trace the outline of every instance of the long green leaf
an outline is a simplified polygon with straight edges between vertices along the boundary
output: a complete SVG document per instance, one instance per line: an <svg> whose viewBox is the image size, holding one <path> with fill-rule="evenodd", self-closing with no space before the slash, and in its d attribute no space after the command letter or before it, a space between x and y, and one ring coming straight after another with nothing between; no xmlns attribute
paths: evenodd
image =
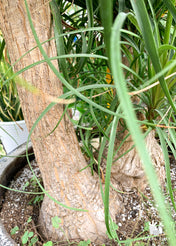
<svg viewBox="0 0 176 246"><path fill-rule="evenodd" d="M86 0L87 13L88 17L88 28L93 28L94 24L93 15L93 6L92 1L94 0ZM88 34L88 43L86 46L86 39L82 34L82 37L84 42L84 38L85 40L85 46L84 43L83 41L83 46L82 52L85 53L89 53L91 49L93 41L93 31L90 31ZM76 73L80 72L83 67L85 64L87 60L87 58L85 57L83 58L81 58L77 66L77 68Z"/></svg>
<svg viewBox="0 0 176 246"><path fill-rule="evenodd" d="M119 116L118 116L120 109L120 107L118 107L116 113L116 117L115 115L112 123L112 127L111 130L109 143L108 147L108 151L106 167L106 171L105 186L104 206L105 216L105 222L107 229L108 232L111 236L111 231L109 223L110 223L109 205L109 193L110 185L111 169L113 160L114 146L116 135L118 122L119 120Z"/></svg>
<svg viewBox="0 0 176 246"><path fill-rule="evenodd" d="M158 205L158 210L162 220L165 227L166 234L167 234L170 245L174 246L176 241L175 231L173 234L173 228L171 228L170 223L174 223L171 217L168 215L164 197L161 191L155 170L152 163L149 155L147 151L145 143L144 138L139 128L138 124L136 124L136 117L133 108L132 103L128 95L126 84L120 62L121 61L120 40L120 30L125 20L127 15L121 12L116 19L112 30L111 43L111 61L112 71L116 88L116 91L120 99L121 105L126 117L126 121L138 152L143 164L143 167L149 182L155 200Z"/></svg>
<svg viewBox="0 0 176 246"><path fill-rule="evenodd" d="M174 210L176 211L176 207L175 203L174 198L172 187L171 177L170 170L170 164L168 152L166 143L168 141L170 141L166 138L168 138L168 136L164 134L164 132L159 128L157 128L157 131L160 139L161 145L162 148L165 161L166 178L167 180L167 186L171 200ZM166 140L166 141L165 143L165 138Z"/></svg>
<svg viewBox="0 0 176 246"><path fill-rule="evenodd" d="M100 4L100 9L102 22L104 29L104 38L106 46L106 52L109 59L110 57L110 41L111 29L113 21L113 0L99 0Z"/></svg>
<svg viewBox="0 0 176 246"><path fill-rule="evenodd" d="M56 47L58 56L66 55L65 54L65 48L64 43L63 36L61 36L63 33L62 25L62 21L60 11L60 9L55 0L52 0L50 3L51 13L52 11L54 22L54 31L56 43ZM61 59L60 57L59 62L59 66L61 69L62 73L63 73L66 80L69 81L68 71L66 61L66 59Z"/></svg>
<svg viewBox="0 0 176 246"><path fill-rule="evenodd" d="M152 29L151 24L144 1L145 0L130 0L136 15L138 22L139 26L140 26L145 43L146 48L151 59L156 73L159 73L162 69L162 67L160 61L158 52L158 48L156 45L155 39L154 38ZM160 83L161 86L164 92L164 93L173 109L176 113L176 108L174 104L165 80L163 76L162 75L159 79Z"/></svg>

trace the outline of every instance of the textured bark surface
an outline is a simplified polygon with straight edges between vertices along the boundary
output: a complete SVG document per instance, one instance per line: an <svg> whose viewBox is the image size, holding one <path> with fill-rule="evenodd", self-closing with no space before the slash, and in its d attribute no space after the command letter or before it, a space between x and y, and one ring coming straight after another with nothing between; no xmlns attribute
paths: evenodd
<svg viewBox="0 0 176 246"><path fill-rule="evenodd" d="M59 104L52 108L39 123L31 137L34 149L35 155L41 171L45 188L55 199L64 204L71 207L88 210L88 212L80 212L69 210L58 205L46 196L43 203L40 216L40 225L42 225L43 231L48 238L57 239L76 238L89 239L92 241L103 241L106 237L106 230L104 222L104 210L97 178L96 176L92 177L89 168L81 172L78 171L87 165L87 164L80 150L74 130L68 119L64 118L57 129L51 135L47 136L56 125L63 111L63 105ZM4 35L12 64L28 51L36 45L29 25L23 0L0 0L0 27ZM25 80L31 83L45 93L54 96L58 96L62 94L62 86L60 82L45 62L23 73L22 76ZM38 36L42 42L50 38L51 30L49 1L37 0L27 0L32 15L32 19ZM30 93L18 85L19 94L25 119L29 130L32 126L37 118L49 103L46 97ZM15 64L14 70L18 71L26 66L43 59L39 49L36 48ZM116 193L111 192L110 199L110 211L113 220L119 208L119 200ZM54 41L46 43L43 47L50 58L56 54ZM58 216L62 219L61 229L53 229L51 222L51 217ZM53 62L56 67L58 62Z"/></svg>
<svg viewBox="0 0 176 246"><path fill-rule="evenodd" d="M148 184L142 165L141 161L135 147L133 149L133 142L130 135L125 141L122 146L121 145L123 139L127 136L128 130L122 131L122 127L119 127L117 134L115 145L115 151L121 146L117 153L115 154L111 172L112 183L115 183L120 189L125 191L129 191L135 188L143 192ZM149 153L158 176L159 180L162 186L165 180L165 176L164 159L161 147L160 146L155 138L155 132L153 129L146 137L145 141L147 149ZM102 164L103 169L105 169L106 163L106 159L103 159ZM106 149L104 155L107 156ZM117 158L122 157L119 159Z"/></svg>

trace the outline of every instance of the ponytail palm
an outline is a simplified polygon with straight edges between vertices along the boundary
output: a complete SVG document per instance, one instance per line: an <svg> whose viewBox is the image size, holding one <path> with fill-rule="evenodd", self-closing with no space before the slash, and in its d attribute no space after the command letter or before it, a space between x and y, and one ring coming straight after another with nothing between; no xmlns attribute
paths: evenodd
<svg viewBox="0 0 176 246"><path fill-rule="evenodd" d="M18 74L23 73L24 78L43 91L60 98L57 106L55 102L49 104L44 96L32 95L18 87L25 114L38 163L41 170L45 187L45 196L40 215L40 223L43 230L49 238L56 240L64 239L71 240L77 238L101 243L106 240L107 234L121 245L116 233L115 217L123 208L123 204L119 194L110 187L111 183L117 190L131 190L134 186L143 191L149 182L163 222L170 245L175 245L175 235L170 227L171 219L167 212L159 184L159 179L162 184L165 180L164 162L168 164L167 144L173 151L176 145L175 131L171 128L164 131L168 124L175 126L174 112L175 108L173 90L175 83L175 50L174 46L175 40L174 11L172 1L167 1L169 5L159 1L110 1L105 0L95 1L73 1L80 6L70 10L72 5L66 1L51 1L49 10L48 0L44 6L42 0L20 0L20 8L18 7L19 1L1 0L0 22L10 49L11 61L16 62L21 54L27 53L27 57L15 65L15 70ZM68 107L77 109L82 113L81 118L77 123L77 135L82 141L83 156L77 140L74 129L70 121L74 122L66 112ZM105 185L101 180L99 176L93 172L93 164L98 166L98 175L105 167ZM52 216L59 216L61 223L58 229L52 227ZM91 142L93 136L99 137L100 143L99 149L94 148ZM172 189L170 185L169 166L166 165L169 195L173 198ZM49 30L54 22L55 44L51 39ZM70 105L62 105L68 100L61 100L71 96L75 98ZM161 143L161 147L155 138L156 129ZM8 6L14 9L16 22ZM19 28L17 23L23 23L24 28ZM88 165L84 156L88 156L90 161ZM17 28L9 28L11 25L17 25ZM18 45L14 46L13 37ZM5 30L5 23L10 23ZM94 149L98 156L96 161ZM33 49L37 43L38 49ZM32 48L32 55L28 52ZM58 69L56 59L60 65ZM166 137L169 131L170 138ZM31 99L35 104L31 104Z"/></svg>
<svg viewBox="0 0 176 246"><path fill-rule="evenodd" d="M158 209L166 229L169 239L170 245L174 245L175 238L169 224L172 220L167 213L167 210L164 204L164 199L159 187L151 161L146 153L146 149L143 141L143 137L136 120L140 120L140 124L144 130L151 128L156 129L158 124L169 122L169 117L173 117L172 112L176 110L172 91L175 85L176 80L175 71L175 27L173 19L175 13L172 2L168 1L171 7L166 10L164 3L157 15L150 0L146 5L144 1L138 1L131 1L133 9L129 14L120 13L115 22L112 28L111 41L106 29L106 25L104 29L108 42L111 42L111 53L109 57L117 93L119 97L125 120L141 159L154 196L159 205ZM121 171L121 175L114 176L121 182L124 173L126 175L132 171L135 179L141 171L140 167L137 163L133 164L134 160L136 163L133 150L126 155L126 160L130 161L126 164L124 155L122 159L124 166L120 166L120 159L117 168ZM159 147L154 142L154 135L150 139L146 137L146 144L154 165L158 169L153 155L154 149ZM120 62L121 58L120 49L120 42L123 53L128 59L128 63L130 67L131 71L126 67L126 79L125 81ZM162 158L159 160L160 170L162 167L162 160L168 164L168 155L165 148L155 152L155 157ZM133 36L127 31L128 35L124 35L121 29L123 25L131 31L131 24L134 32ZM129 100L129 95L137 95L139 99L136 104ZM127 144L123 148L124 154L130 147L129 138ZM126 27L124 24L127 17L132 23ZM102 0L101 3L102 12L106 11ZM164 173L158 173L161 180L164 179ZM165 131L160 131L160 137L165 136ZM112 175L115 168L112 167ZM167 172L167 178L170 178ZM138 33L138 37L134 36ZM120 146L119 142L116 146ZM173 143L175 146L175 139Z"/></svg>

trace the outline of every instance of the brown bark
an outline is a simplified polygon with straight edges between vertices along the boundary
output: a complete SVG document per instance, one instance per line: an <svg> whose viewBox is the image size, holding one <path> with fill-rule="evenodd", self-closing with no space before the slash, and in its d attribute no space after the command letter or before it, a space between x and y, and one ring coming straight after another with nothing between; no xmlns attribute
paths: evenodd
<svg viewBox="0 0 176 246"><path fill-rule="evenodd" d="M89 239L92 241L102 241L106 236L106 230L104 222L104 210L98 183L98 179L96 176L92 177L89 168L81 172L78 171L87 165L87 164L80 150L74 130L66 116L62 121L59 126L51 135L47 135L56 125L63 111L63 104L58 104L51 109L39 123L31 137L36 158L40 168L45 188L55 199L64 204L71 207L88 210L88 212L80 212L69 210L58 205L46 196L42 205L40 217L40 222L47 238L61 239L65 239L65 235L69 238L76 238ZM0 27L4 35L12 64L28 51L36 45L33 35L30 28L23 0L0 0ZM62 94L62 87L61 83L45 62L28 70L23 72L22 76L26 81L31 83L36 87L46 93L53 96L58 96ZM31 93L23 87L17 86L25 120L29 131L37 118L49 103L46 97ZM51 30L49 2L42 0L27 0L32 15L32 19L38 36L42 42L50 38ZM28 65L43 59L43 58L38 48L36 48L15 64L14 71L18 71ZM110 212L113 218L118 211L119 207L118 197L115 193L111 193L110 208ZM48 56L51 57L56 55L55 46L54 41L45 43L43 46ZM51 222L51 217L59 216L62 220L61 229L53 229ZM57 61L52 62L57 67Z"/></svg>

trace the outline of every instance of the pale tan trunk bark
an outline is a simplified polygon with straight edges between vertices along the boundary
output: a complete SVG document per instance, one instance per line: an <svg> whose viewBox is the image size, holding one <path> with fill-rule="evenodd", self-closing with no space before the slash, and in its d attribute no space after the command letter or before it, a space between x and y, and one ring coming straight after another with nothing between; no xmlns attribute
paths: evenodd
<svg viewBox="0 0 176 246"><path fill-rule="evenodd" d="M119 126L115 143L114 153L115 151L114 159L111 170L111 182L119 187L120 190L126 191L130 191L134 189L138 189L139 191L144 192L146 187L148 186L148 182L144 171L143 166L136 149L134 146L134 143L130 135L122 144L123 139L127 136L128 132L126 129L125 131ZM155 131L153 130L146 136L145 143L146 141L146 146L152 160L154 166L157 173L158 179L162 187L165 182L165 175L164 158L161 147L155 138ZM104 158L103 157L101 165L103 170L107 169L106 168L106 158ZM107 148L105 148L104 155L106 157L107 155ZM119 146L121 146L120 148L119 150Z"/></svg>
<svg viewBox="0 0 176 246"><path fill-rule="evenodd" d="M66 116L57 129L51 135L47 136L53 129L56 125L63 111L63 105L58 104L48 112L38 125L31 137L36 158L40 168L45 188L55 199L64 204L71 207L88 210L88 212L79 212L69 210L58 205L46 196L43 203L40 216L40 223L42 223L46 236L56 239L76 238L89 239L93 241L100 241L106 239L106 230L104 222L104 210L97 178L96 176L92 177L89 168L81 172L78 171L87 165L87 164L80 150L74 130ZM28 51L36 45L33 35L30 28L23 0L0 0L0 27L4 35L12 64ZM45 93L56 97L62 94L62 87L61 83L50 69L46 63L44 63L26 71L21 75L25 80L31 83ZM49 1L39 0L28 0L33 22L41 43L50 38L51 29ZM30 130L36 119L49 103L46 97L33 94L18 85L18 89L25 120L29 130ZM18 71L28 65L43 59L39 49L35 49L28 54L23 58L14 66L14 70ZM114 219L119 207L118 196L112 192L111 197L111 214ZM46 43L43 47L50 58L56 55L55 46L54 41ZM57 216L62 219L61 229L53 229L51 222L51 217ZM53 64L57 66L56 60Z"/></svg>

